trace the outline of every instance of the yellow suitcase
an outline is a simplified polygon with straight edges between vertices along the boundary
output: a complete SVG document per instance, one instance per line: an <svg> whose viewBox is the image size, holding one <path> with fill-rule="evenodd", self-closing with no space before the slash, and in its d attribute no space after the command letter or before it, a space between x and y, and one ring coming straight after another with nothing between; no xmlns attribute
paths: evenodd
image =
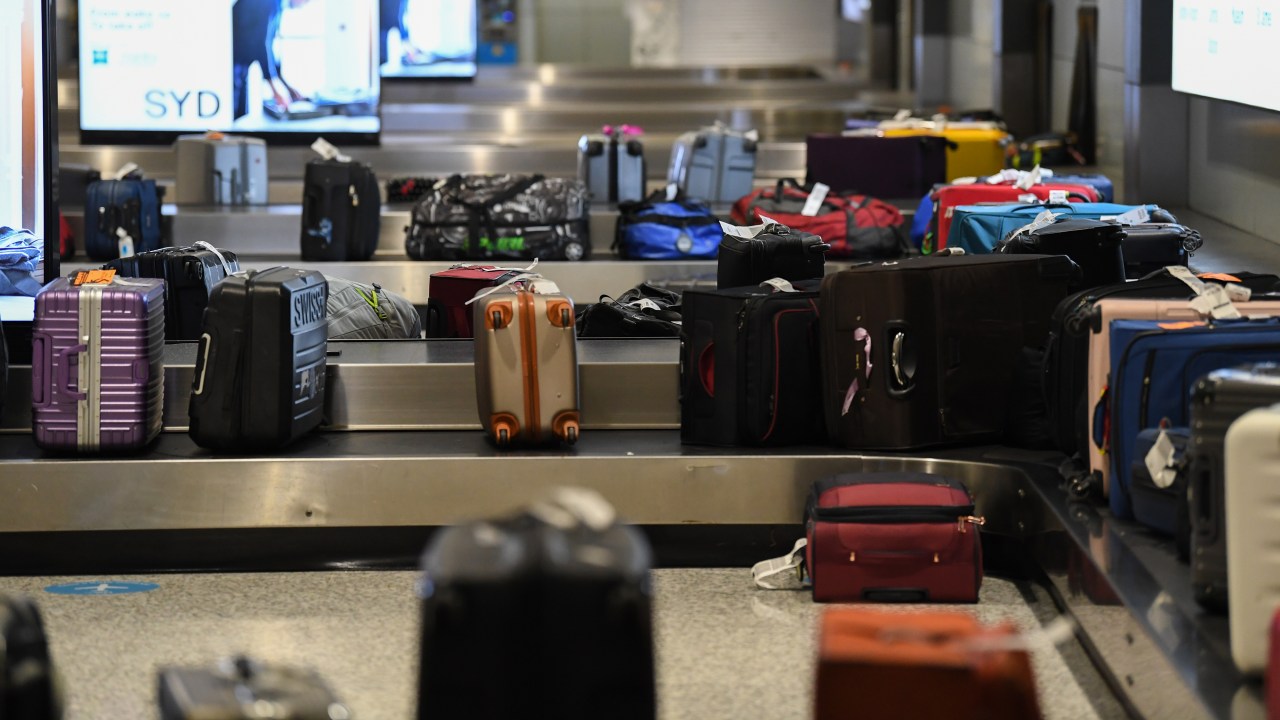
<svg viewBox="0 0 1280 720"><path fill-rule="evenodd" d="M944 124L924 123L913 126L895 127L896 123L886 122L879 127L885 136L892 137L923 135L941 135L956 145L948 151L947 177L948 183L963 177L985 177L1000 172L1005 166L1005 147L1013 138L1008 132L990 123L948 123Z"/></svg>

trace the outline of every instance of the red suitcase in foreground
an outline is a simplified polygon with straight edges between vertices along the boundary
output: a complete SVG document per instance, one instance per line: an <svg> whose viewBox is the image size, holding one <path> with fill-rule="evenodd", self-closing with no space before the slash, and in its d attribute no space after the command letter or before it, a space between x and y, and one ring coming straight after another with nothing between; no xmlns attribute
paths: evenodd
<svg viewBox="0 0 1280 720"><path fill-rule="evenodd" d="M978 528L985 520L975 516L973 501L959 480L923 473L846 473L815 482L806 509L807 563L815 602L909 601L936 602L976 602L982 578L982 556Z"/></svg>

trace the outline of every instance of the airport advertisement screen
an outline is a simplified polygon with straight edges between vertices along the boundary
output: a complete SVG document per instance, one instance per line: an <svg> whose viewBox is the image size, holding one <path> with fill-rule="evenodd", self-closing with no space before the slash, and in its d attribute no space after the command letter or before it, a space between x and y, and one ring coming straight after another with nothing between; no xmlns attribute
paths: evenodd
<svg viewBox="0 0 1280 720"><path fill-rule="evenodd" d="M475 0L381 0L380 38L382 42L381 71L383 77L403 78L472 79L477 73L477 25Z"/></svg>
<svg viewBox="0 0 1280 720"><path fill-rule="evenodd" d="M81 128L88 142L128 138L143 140L209 130L231 131L306 142L317 136L376 141L380 127L379 84L378 0L79 0Z"/></svg>
<svg viewBox="0 0 1280 720"><path fill-rule="evenodd" d="M1280 0L1175 0L1173 26L1172 86L1173 90L1280 111L1280 86L1270 74L1280 63Z"/></svg>

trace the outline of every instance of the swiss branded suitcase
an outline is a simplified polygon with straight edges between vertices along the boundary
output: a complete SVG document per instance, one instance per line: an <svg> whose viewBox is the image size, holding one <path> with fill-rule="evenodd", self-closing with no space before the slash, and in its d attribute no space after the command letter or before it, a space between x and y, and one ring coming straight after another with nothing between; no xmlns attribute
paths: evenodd
<svg viewBox="0 0 1280 720"><path fill-rule="evenodd" d="M203 314L213 287L228 275L239 271L238 256L230 250L219 250L207 244L183 248L162 248L111 261L103 267L114 269L123 277L142 277L163 279L165 283L165 318L166 338L172 340L198 340L202 332Z"/></svg>
<svg viewBox="0 0 1280 720"><path fill-rule="evenodd" d="M317 427L322 421L326 380L327 322L327 284L320 272L280 267L234 275L216 285L206 308L189 405L189 434L200 447L218 450L264 450L281 448Z"/></svg>
<svg viewBox="0 0 1280 720"><path fill-rule="evenodd" d="M639 201L646 196L646 168L642 141L631 133L635 130L626 125L616 129L606 126L603 133L582 136L578 143L578 179L586 184L592 199L597 202L617 202Z"/></svg>
<svg viewBox="0 0 1280 720"><path fill-rule="evenodd" d="M984 628L971 614L946 612L896 613L849 608L831 608L824 613L821 620L815 690L815 720L896 720L908 718L948 718L952 720L1037 720L1042 717L1036 691L1036 683L1030 658L1011 623Z"/></svg>
<svg viewBox="0 0 1280 720"><path fill-rule="evenodd" d="M160 190L153 179L143 179L136 174L123 179L94 181L86 188L84 218L84 246L86 254L93 260L106 261L120 256L123 248L125 255L160 248L162 239Z"/></svg>
<svg viewBox="0 0 1280 720"><path fill-rule="evenodd" d="M226 659L212 667L161 667L158 672L158 700L160 720L247 720L260 716L262 706L271 708L271 716L303 720L330 720L335 717L350 718L350 710L342 704L319 673L310 669L280 664L262 663L242 655Z"/></svg>
<svg viewBox="0 0 1280 720"><path fill-rule="evenodd" d="M418 718L470 718L492 720L525 717L589 720L597 719L654 720L656 709L651 611L650 550L641 532L613 520L612 509L596 496L583 500L583 491L561 490L549 501L541 502L515 517L464 524L435 533L423 556L422 633L419 672ZM575 691L566 693L564 683L570 678Z"/></svg>
<svg viewBox="0 0 1280 720"><path fill-rule="evenodd" d="M429 338L473 338L472 309L468 303L479 291L502 283L520 273L518 269L481 265L460 264L444 271L434 273L429 277L426 334Z"/></svg>
<svg viewBox="0 0 1280 720"><path fill-rule="evenodd" d="M381 201L377 178L370 167L360 162L335 159L317 159L307 162L304 177L301 239L302 259L308 261L363 261L372 257L378 245L380 231Z"/></svg>
<svg viewBox="0 0 1280 720"><path fill-rule="evenodd" d="M812 134L806 138L806 183L822 182L838 193L855 192L887 199L917 198L931 191L934 186L947 181L947 142L943 137L929 136L888 138L876 135L844 135Z"/></svg>
<svg viewBox="0 0 1280 720"><path fill-rule="evenodd" d="M1231 425L1225 437L1225 507L1230 633L1232 656L1238 669L1244 674L1260 674L1266 669L1270 626L1280 601L1280 562L1274 552L1280 541L1280 525L1275 514L1280 492L1280 410L1271 406L1248 411Z"/></svg>
<svg viewBox="0 0 1280 720"><path fill-rule="evenodd" d="M1186 427L1164 429L1152 428L1143 431L1138 435L1130 467L1131 504L1135 521L1169 536L1189 538L1189 513L1187 492L1188 474L1185 461L1190 432ZM1174 447L1162 471L1166 476L1162 479L1153 476L1146 463L1147 455L1157 443L1162 432Z"/></svg>
<svg viewBox="0 0 1280 720"><path fill-rule="evenodd" d="M269 187L266 143L260 138L226 135L217 131L204 134L179 136L175 142L177 172L174 203L194 205L220 205L267 204Z"/></svg>
<svg viewBox="0 0 1280 720"><path fill-rule="evenodd" d="M0 654L0 716L8 720L61 720L64 716L64 702L50 652L49 644L40 610L34 601L26 597L0 596L0 648L5 648Z"/></svg>
<svg viewBox="0 0 1280 720"><path fill-rule="evenodd" d="M931 256L852 268L823 278L820 301L824 412L830 439L847 448L901 449L997 438L1005 431L1013 376L1024 347L1040 348L1048 336L1051 311L1063 297L1076 267L1063 256L986 255L982 256Z"/></svg>
<svg viewBox="0 0 1280 720"><path fill-rule="evenodd" d="M80 274L93 281L75 285L71 279L59 278L46 285L37 296L33 337L32 386L34 440L41 448L84 452L138 449L148 444L161 430L164 386L163 351L165 336L164 282L154 279L123 279L106 270ZM97 277L110 278L108 282L97 282Z"/></svg>
<svg viewBox="0 0 1280 720"><path fill-rule="evenodd" d="M757 143L752 133L738 132L718 124L680 135L673 144L667 182L674 183L689 198L710 203L732 203L751 191L756 167Z"/></svg>
<svg viewBox="0 0 1280 720"><path fill-rule="evenodd" d="M1191 399L1191 436L1188 457L1190 478L1189 491L1191 526L1191 583L1197 601L1208 610L1225 611L1228 605L1228 522L1226 480L1225 439L1232 424L1249 411L1280 403L1280 366L1269 362L1218 370L1197 381Z"/></svg>
<svg viewBox="0 0 1280 720"><path fill-rule="evenodd" d="M973 501L962 484L951 478L925 473L870 472L842 474L813 483L805 510L806 562L815 602L917 601L922 602L977 602L982 579L982 548L977 528L986 521L976 516Z"/></svg>
<svg viewBox="0 0 1280 720"><path fill-rule="evenodd" d="M779 180L775 187L757 189L735 202L732 209L731 220L740 225L752 225L764 222L762 215L793 229L816 234L832 247L827 253L829 258L881 259L901 256L906 248L902 214L895 206L870 196L829 193L812 208L808 208L813 187L798 185L795 180Z"/></svg>
<svg viewBox="0 0 1280 720"><path fill-rule="evenodd" d="M1155 205L1138 206L1103 203L1067 203L1059 205L1038 204L978 205L957 206L954 210L947 242L948 246L978 253L988 252L1012 232L1031 223L1042 213L1047 210L1058 216L1104 220L1119 216L1143 206L1151 217L1161 222L1177 222L1171 214Z"/></svg>
<svg viewBox="0 0 1280 720"><path fill-rule="evenodd" d="M578 440L580 425L574 303L548 280L535 278L517 284L507 285L482 296L473 303L473 325L476 330L474 362L478 408L481 422L487 433L498 445L547 443L558 441L571 444Z"/></svg>
<svg viewBox="0 0 1280 720"><path fill-rule="evenodd" d="M995 252L1009 254L1054 254L1068 256L1081 270L1079 276L1068 287L1068 292L1077 292L1083 289L1111 285L1125 281L1125 260L1122 247L1125 231L1119 224L1080 218L1064 218L1043 227L1039 227L1026 232L1015 232L996 246Z"/></svg>
<svg viewBox="0 0 1280 720"><path fill-rule="evenodd" d="M1095 440L1104 439L1111 476L1108 499L1113 514L1121 518L1131 517L1129 494L1129 464L1133 459L1133 448L1139 431L1166 422L1174 426L1189 425L1189 399L1196 380L1212 371L1242 363L1269 361L1280 355L1280 318L1199 324L1174 324L1136 320L1118 320L1111 323L1111 377L1107 395L1109 399L1109 426L1101 426L1095 420Z"/></svg>
<svg viewBox="0 0 1280 720"><path fill-rule="evenodd" d="M817 279L800 283L795 292L780 292L771 287L748 287L708 291L693 289L683 292L681 319L681 437L683 442L719 445L769 445L820 444L825 437L821 412L820 368L817 341Z"/></svg>
<svg viewBox="0 0 1280 720"><path fill-rule="evenodd" d="M777 224L767 224L752 236L745 228L737 228L743 235L724 233L717 255L717 288L753 286L776 277L791 281L797 281L823 277L825 270L825 254L829 247L819 236Z"/></svg>
<svg viewBox="0 0 1280 720"><path fill-rule="evenodd" d="M1167 266L1187 266L1191 255L1202 246L1203 241L1198 231L1178 223L1143 223L1127 227L1124 243L1124 254L1127 278L1136 279Z"/></svg>

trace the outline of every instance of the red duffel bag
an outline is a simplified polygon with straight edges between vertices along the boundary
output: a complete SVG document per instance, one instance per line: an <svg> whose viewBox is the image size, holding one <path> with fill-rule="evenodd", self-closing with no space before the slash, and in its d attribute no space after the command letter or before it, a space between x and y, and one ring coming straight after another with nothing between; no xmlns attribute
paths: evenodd
<svg viewBox="0 0 1280 720"><path fill-rule="evenodd" d="M842 195L800 185L795 179L782 179L772 188L759 188L734 203L730 217L738 226L759 224L761 214L785 226L818 235L831 246L826 258L844 258L864 260L900 257L906 249L902 214L895 206L873 197L853 194ZM815 194L823 197L812 202L806 214L806 205Z"/></svg>

